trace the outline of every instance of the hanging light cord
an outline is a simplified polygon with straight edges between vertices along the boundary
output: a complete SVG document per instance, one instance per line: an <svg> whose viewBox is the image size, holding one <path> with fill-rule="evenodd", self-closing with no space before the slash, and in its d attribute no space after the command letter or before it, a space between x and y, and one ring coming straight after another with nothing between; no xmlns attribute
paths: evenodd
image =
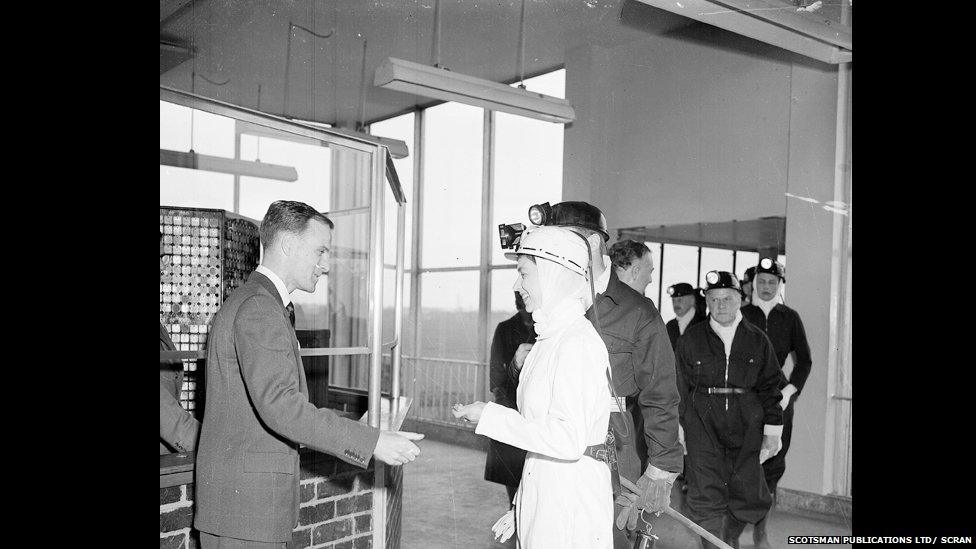
<svg viewBox="0 0 976 549"><path fill-rule="evenodd" d="M435 7L434 38L434 66L437 68L443 68L441 64L440 48L441 26L441 7L440 0L435 0Z"/></svg>
<svg viewBox="0 0 976 549"><path fill-rule="evenodd" d="M518 87L524 90L526 88L524 84L524 52L525 48L524 43L525 17L525 0L522 0L520 19L519 44L519 53L518 70L520 83Z"/></svg>
<svg viewBox="0 0 976 549"><path fill-rule="evenodd" d="M360 103L359 120L357 128L358 131L363 131L365 124L366 96L366 65L367 43L367 39L363 36L363 50L361 67L360 86Z"/></svg>
<svg viewBox="0 0 976 549"><path fill-rule="evenodd" d="M298 28L318 38L330 38L334 33L334 28L325 34L321 34L314 31L301 25L296 24L289 20L288 34L286 44L286 54L284 84L284 105L283 114L287 115L288 111L289 93L291 45L293 34L293 29Z"/></svg>

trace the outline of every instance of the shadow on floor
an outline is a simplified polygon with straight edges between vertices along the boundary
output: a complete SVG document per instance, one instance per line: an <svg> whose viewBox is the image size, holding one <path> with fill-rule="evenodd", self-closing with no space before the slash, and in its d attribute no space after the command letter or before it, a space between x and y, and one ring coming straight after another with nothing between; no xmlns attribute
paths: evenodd
<svg viewBox="0 0 976 549"><path fill-rule="evenodd" d="M492 540L491 526L508 508L507 495L504 486L483 480L485 451L425 439L420 444L423 453L417 460L405 467L401 548L406 549L468 549L515 548L514 538L503 545ZM786 540L788 535L851 535L851 527L774 511L769 517L768 534L773 548L787 547ZM698 537L671 517L661 516L652 531L659 536L654 549L698 548ZM746 528L740 539L740 549L753 548L752 526ZM680 509L681 495L676 489L672 499L672 507ZM803 547L795 544L788 547Z"/></svg>

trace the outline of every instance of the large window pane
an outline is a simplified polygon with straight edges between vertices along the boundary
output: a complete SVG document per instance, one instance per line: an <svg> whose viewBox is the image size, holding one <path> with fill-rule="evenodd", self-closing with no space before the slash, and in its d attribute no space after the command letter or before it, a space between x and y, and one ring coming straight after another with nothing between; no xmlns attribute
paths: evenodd
<svg viewBox="0 0 976 549"><path fill-rule="evenodd" d="M698 247L670 244L665 244L664 248L663 267L660 274L662 283L665 289L671 285L681 282L685 282L694 285L697 279ZM670 297L662 297L661 312L663 319L667 321L675 317Z"/></svg>
<svg viewBox="0 0 976 549"><path fill-rule="evenodd" d="M483 123L483 109L452 103L446 103L426 110L422 245L422 267L477 266L480 262L480 256ZM473 294L477 305L477 286ZM427 292L424 285L425 300Z"/></svg>
<svg viewBox="0 0 976 549"><path fill-rule="evenodd" d="M754 267L758 264L759 256L758 252L748 251L736 251L736 273L740 281L745 278L745 272L750 268Z"/></svg>
<svg viewBox="0 0 976 549"><path fill-rule="evenodd" d="M322 212L329 212L331 203L332 153L330 149L321 145L294 142L280 139L242 134L240 159L295 167L299 178L292 182L240 176L240 214L261 221L271 203L277 200L291 200L304 202Z"/></svg>
<svg viewBox="0 0 976 549"><path fill-rule="evenodd" d="M701 264L698 282L698 287L703 287L705 276L709 271L715 270L732 272L733 264L732 258L733 252L730 250L702 247L701 252Z"/></svg>
<svg viewBox="0 0 976 549"><path fill-rule="evenodd" d="M198 153L232 158L234 149L234 119L194 110L160 100L160 148L178 151L188 151L192 148ZM160 165L160 205L185 207L233 210L233 175Z"/></svg>
<svg viewBox="0 0 976 549"><path fill-rule="evenodd" d="M479 271L424 273L421 277L422 290L420 327L421 331L421 343L420 354L426 357L447 358L474 361L482 359L478 341Z"/></svg>
<svg viewBox="0 0 976 549"><path fill-rule="evenodd" d="M554 204L561 201L563 141L564 125L498 112L495 118L494 192L492 225L488 228L494 235L500 223L522 223L529 226L527 211L532 204L546 202ZM524 81L527 89L548 95L564 97L565 69ZM492 264L503 264L507 261L497 243L497 238L492 239Z"/></svg>
<svg viewBox="0 0 976 549"><path fill-rule="evenodd" d="M414 144L414 128L415 116L413 112L373 124L369 128L372 135L404 141L407 145L410 153L406 158L392 160L402 187L408 201L405 206L406 221L404 257L406 269L411 269L412 253L411 246L412 222L413 173L415 157ZM386 225L384 251L386 264L395 264L396 222L397 217L396 203L390 195L385 208Z"/></svg>

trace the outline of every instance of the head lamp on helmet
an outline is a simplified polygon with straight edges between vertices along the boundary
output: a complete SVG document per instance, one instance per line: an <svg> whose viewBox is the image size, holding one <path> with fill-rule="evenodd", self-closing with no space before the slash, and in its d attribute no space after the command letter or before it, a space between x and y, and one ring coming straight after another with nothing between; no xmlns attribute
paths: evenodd
<svg viewBox="0 0 976 549"><path fill-rule="evenodd" d="M732 273L725 271L710 271L705 275L706 286L704 290L707 291L715 289L726 288L740 290L739 282Z"/></svg>
<svg viewBox="0 0 976 549"><path fill-rule="evenodd" d="M543 258L555 262L572 271L587 278L587 267L590 254L584 240L567 229L550 226L540 226L526 229L522 234L512 252L505 253L505 257L512 260L517 260L520 254Z"/></svg>
<svg viewBox="0 0 976 549"><path fill-rule="evenodd" d="M763 273L772 274L778 277L785 282L785 268L780 264L769 257L763 257L760 261L756 269L756 274Z"/></svg>
<svg viewBox="0 0 976 549"><path fill-rule="evenodd" d="M606 243L609 239L609 233L606 218L598 208L586 202L568 201L550 205L548 202L534 205L529 208L529 219L535 225L545 225L569 227L578 227L588 229L600 233Z"/></svg>
<svg viewBox="0 0 976 549"><path fill-rule="evenodd" d="M695 295L695 290L691 285L687 283L678 283L668 287L667 292L670 297L680 297L690 295Z"/></svg>

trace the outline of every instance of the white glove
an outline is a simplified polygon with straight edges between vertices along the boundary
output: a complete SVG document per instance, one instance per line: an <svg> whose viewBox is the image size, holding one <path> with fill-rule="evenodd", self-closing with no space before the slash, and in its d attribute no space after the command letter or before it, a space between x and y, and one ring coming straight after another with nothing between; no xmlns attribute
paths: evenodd
<svg viewBox="0 0 976 549"><path fill-rule="evenodd" d="M500 517L492 527L493 532L496 540L502 543L506 542L515 532L515 526L514 509L511 509L501 517Z"/></svg>
<svg viewBox="0 0 976 549"><path fill-rule="evenodd" d="M791 384L789 384L783 388L781 392L782 396L781 402L779 404L783 410L788 406L791 396L797 392L796 387Z"/></svg>
<svg viewBox="0 0 976 549"><path fill-rule="evenodd" d="M764 435L762 444L759 455L760 462L761 464L777 454L782 447L782 443L781 436L773 435Z"/></svg>
<svg viewBox="0 0 976 549"><path fill-rule="evenodd" d="M685 441L685 438L683 429L679 422L678 431L678 440L682 447L684 456L688 454L688 453Z"/></svg>

